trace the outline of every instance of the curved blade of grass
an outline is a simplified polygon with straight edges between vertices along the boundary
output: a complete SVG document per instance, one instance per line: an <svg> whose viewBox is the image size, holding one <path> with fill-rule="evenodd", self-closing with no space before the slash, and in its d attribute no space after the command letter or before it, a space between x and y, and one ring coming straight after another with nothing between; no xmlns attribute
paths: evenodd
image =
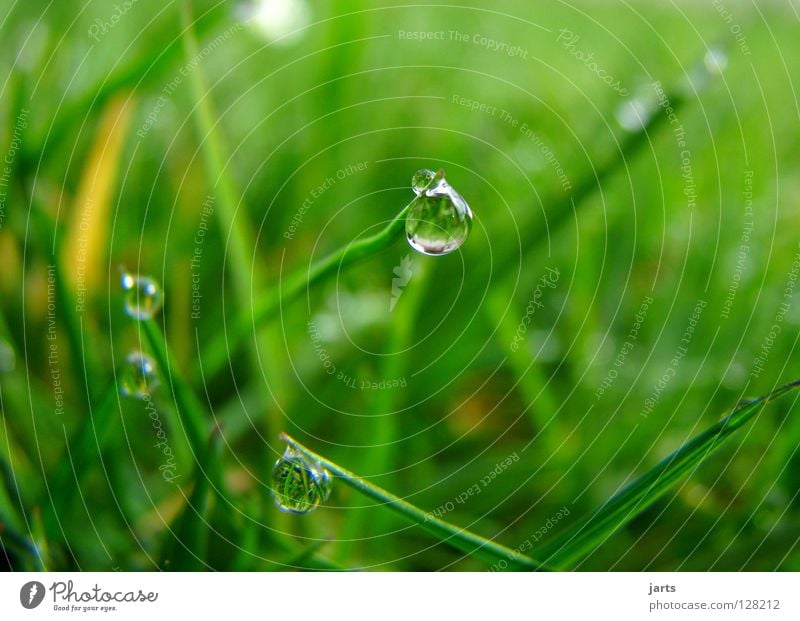
<svg viewBox="0 0 800 621"><path fill-rule="evenodd" d="M295 553L284 561L282 561L280 566L274 568L275 571L298 570L311 570L315 569L330 570L342 570L338 566L326 562L322 557L318 557L318 554L323 547L330 542L324 539L312 543Z"/></svg>
<svg viewBox="0 0 800 621"><path fill-rule="evenodd" d="M532 558L433 516L390 492L370 483L357 475L313 452L283 432L281 439L295 449L323 466L349 486L409 520L431 533L443 542L466 554L475 556L489 562L506 561L512 569L536 571L545 571L547 567Z"/></svg>
<svg viewBox="0 0 800 621"><path fill-rule="evenodd" d="M251 312L238 318L229 333L220 335L209 347L203 366L207 376L212 377L224 364L228 356L233 354L253 327L271 319L282 305L298 297L306 288L347 267L364 257L372 255L389 246L400 234L409 205L382 231L375 235L355 242L313 265L307 272L300 272L293 276L279 292L269 291L257 300ZM548 212L547 226L532 233L526 240L526 249L536 249L557 229L566 223L582 201L592 195L603 182L614 174L649 142L649 134L662 126L670 124L669 118L660 108L645 122L641 130L626 134L614 156L609 158L598 167L588 170L568 195L555 198ZM520 258L512 244L499 249L500 256L497 267L492 268L502 273ZM667 93L667 98L676 114L689 100L676 90ZM521 227L536 217L536 210L528 210L522 214Z"/></svg>
<svg viewBox="0 0 800 621"><path fill-rule="evenodd" d="M198 63L189 76L195 102L195 120L201 140L201 149L205 159L205 165L219 200L218 212L223 227L230 235L231 256L228 265L233 282L236 296L241 309L248 308L250 287L245 267L252 263L248 258L248 248L255 248L255 237L241 213L237 219L238 194L225 164L224 150L218 128L217 115L211 100L203 68ZM190 0L184 0L181 6L181 14L184 46L188 63L195 61L202 56L195 33Z"/></svg>
<svg viewBox="0 0 800 621"><path fill-rule="evenodd" d="M408 370L410 356L397 354L410 348L420 310L423 306L433 266L429 262L418 261L415 267L412 280L407 283L408 289L394 310L394 317L390 325L384 356L379 366L379 376L385 379L405 377ZM365 436L380 450L370 451L359 469L368 476L377 476L389 474L396 466L398 446L400 412L396 411L401 399L401 390L383 390L375 393L370 400L370 410L372 415L364 420ZM342 542L337 546L338 558L351 558L351 549L364 542L358 539L363 536L366 526L371 523L374 532L389 530L387 518L392 517L385 512L376 513L365 508L353 512L352 517L345 522L342 532Z"/></svg>
<svg viewBox="0 0 800 621"><path fill-rule="evenodd" d="M273 318L281 307L297 298L312 285L352 265L361 259L375 254L388 247L398 239L405 227L405 217L410 203L379 233L355 241L313 264L306 270L300 270L291 276L275 290L268 291L258 299L253 307L244 312L237 318L230 331L217 336L208 347L203 366L203 370L207 377L212 377L222 368L229 356L233 355L253 328Z"/></svg>
<svg viewBox="0 0 800 621"><path fill-rule="evenodd" d="M24 518L21 512L19 501L14 499L20 496L16 479L14 475L13 471L1 452L0 453L0 526L0 536L2 536L2 528L11 528L20 531L24 530Z"/></svg>
<svg viewBox="0 0 800 621"><path fill-rule="evenodd" d="M780 387L766 395L740 404L727 416L688 442L613 497L594 513L578 522L549 543L538 550L538 557L544 559L556 569L566 568L601 545L617 530L640 514L668 491L682 477L700 466L720 445L725 439L747 423L771 401L800 386L800 379Z"/></svg>
<svg viewBox="0 0 800 621"><path fill-rule="evenodd" d="M224 263L233 283L233 289L239 312L243 314L251 308L251 288L259 291L262 287L263 270L259 268L260 263L249 260L255 251L255 235L245 209L238 209L243 202L242 194L236 186L230 168L226 163L231 160L226 151L220 126L203 68L199 61L202 57L195 32L191 0L184 0L181 5L182 34L188 65L195 65L189 78L195 101L193 112L201 140L200 146L205 160L205 168L211 180L211 188L218 199L217 213L223 230L227 232L230 243L230 258ZM276 402L285 401L291 392L288 383L280 369L275 368L275 360L280 360L279 340L278 335L267 333L257 333L257 347L248 348L251 368L260 369L270 377L270 391ZM280 426L282 418L280 407L267 407L264 416L265 435L270 438ZM252 264L252 275L246 268ZM227 359L223 355L221 363Z"/></svg>
<svg viewBox="0 0 800 621"><path fill-rule="evenodd" d="M563 421L555 415L559 406L551 384L545 376L540 366L531 356L527 347L514 347L519 321L506 311L507 299L507 292L501 289L490 291L482 308L486 317L495 342L501 349L510 368L517 379L515 390L519 391L526 405L526 411L537 438L541 435L546 443L548 453L555 453L560 441L569 435Z"/></svg>
<svg viewBox="0 0 800 621"><path fill-rule="evenodd" d="M87 300L98 294L103 277L103 266L108 252L111 217L123 152L129 132L134 106L128 94L121 92L111 99L101 112L99 123L83 168L77 192L68 216L67 236L61 247L61 256L64 272L73 293L77 294L82 290Z"/></svg>
<svg viewBox="0 0 800 621"><path fill-rule="evenodd" d="M116 388L112 383L102 394L74 434L69 440L69 445L65 451L61 466L55 474L52 489L58 492L63 493L73 489L73 479L81 487L90 471L90 467L98 460L102 459L101 455L107 443L109 435L114 427L114 415L117 411ZM77 500L73 493L69 493L65 501L73 502ZM71 464L66 464L71 458Z"/></svg>
<svg viewBox="0 0 800 621"><path fill-rule="evenodd" d="M31 236L39 245L43 256L48 258L48 277L52 276L53 293L57 311L57 323L61 323L65 329L72 358L81 362L71 365L80 389L79 393L87 406L95 395L91 394L92 379L102 376L95 349L85 345L84 332L84 323L82 315L72 310L77 308L72 289L68 285L69 280L63 271L60 259L60 239L57 235L57 224L34 199L32 195L28 194L29 205L37 205L30 209L29 215L32 226L37 232L37 236Z"/></svg>

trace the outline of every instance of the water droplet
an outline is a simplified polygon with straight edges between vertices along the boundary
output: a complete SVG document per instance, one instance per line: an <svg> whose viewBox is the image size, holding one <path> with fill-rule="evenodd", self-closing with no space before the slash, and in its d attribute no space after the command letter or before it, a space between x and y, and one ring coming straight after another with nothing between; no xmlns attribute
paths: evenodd
<svg viewBox="0 0 800 621"><path fill-rule="evenodd" d="M163 302L163 293L157 282L153 278L133 275L124 271L121 279L122 287L126 291L125 300L125 311L131 317L139 321L150 319L159 311Z"/></svg>
<svg viewBox="0 0 800 621"><path fill-rule="evenodd" d="M418 196L427 190L432 190L439 187L444 181L444 172L441 168L437 172L427 169L421 169L416 172L412 178L412 189Z"/></svg>
<svg viewBox="0 0 800 621"><path fill-rule="evenodd" d="M684 87L688 95L700 91L707 87L712 80L722 74L728 66L728 56L724 51L717 49L710 49L703 57L702 61L695 64L689 71L687 82Z"/></svg>
<svg viewBox="0 0 800 621"><path fill-rule="evenodd" d="M654 112L654 107L647 96L641 95L637 95L621 104L616 110L615 115L617 121L623 129L629 132L638 132L645 128L650 120Z"/></svg>
<svg viewBox="0 0 800 621"><path fill-rule="evenodd" d="M15 353L11 346L4 340L0 339L0 373L5 373L13 371L15 367Z"/></svg>
<svg viewBox="0 0 800 621"><path fill-rule="evenodd" d="M283 511L302 514L314 511L329 497L332 479L330 473L320 464L310 459L292 447L287 447L283 455L275 464L272 474L272 495L278 507Z"/></svg>
<svg viewBox="0 0 800 621"><path fill-rule="evenodd" d="M159 384L156 363L152 358L138 351L133 351L126 357L125 364L120 373L120 390L123 395L139 399L147 399L152 392Z"/></svg>
<svg viewBox="0 0 800 621"><path fill-rule="evenodd" d="M406 220L406 233L409 244L417 251L429 255L444 255L458 249L468 237L471 227L473 215L467 203L444 179L444 171L440 169L436 174L426 168L417 172L412 179L412 187L417 196L412 202Z"/></svg>

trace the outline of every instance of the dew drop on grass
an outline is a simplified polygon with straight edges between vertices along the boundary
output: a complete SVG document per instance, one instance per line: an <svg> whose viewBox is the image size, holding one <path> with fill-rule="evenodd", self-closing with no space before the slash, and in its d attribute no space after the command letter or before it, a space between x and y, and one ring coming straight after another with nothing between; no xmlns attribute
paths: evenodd
<svg viewBox="0 0 800 621"><path fill-rule="evenodd" d="M139 321L150 319L160 310L163 302L163 293L157 282L151 278L123 272L121 280L122 287L125 291L125 311L131 317Z"/></svg>
<svg viewBox="0 0 800 621"><path fill-rule="evenodd" d="M412 178L412 188L417 196L412 202L406 220L406 234L408 242L412 248L426 255L443 255L452 252L460 247L467 238L471 229L473 215L466 201L445 181L443 169L436 172L421 168Z"/></svg>
<svg viewBox="0 0 800 621"><path fill-rule="evenodd" d="M283 455L276 463L273 469L271 493L276 504L282 511L301 514L313 512L329 497L331 488L332 479L330 473L320 464L310 459L292 447L287 447Z"/></svg>
<svg viewBox="0 0 800 621"><path fill-rule="evenodd" d="M682 84L683 90L686 96L695 96L710 85L713 81L724 73L728 64L728 57L726 53L719 49L711 49L706 52L702 59L689 68L687 75Z"/></svg>
<svg viewBox="0 0 800 621"><path fill-rule="evenodd" d="M126 358L124 366L121 370L120 383L120 391L123 395L139 399L146 399L159 384L156 365L152 358L138 351L133 351Z"/></svg>

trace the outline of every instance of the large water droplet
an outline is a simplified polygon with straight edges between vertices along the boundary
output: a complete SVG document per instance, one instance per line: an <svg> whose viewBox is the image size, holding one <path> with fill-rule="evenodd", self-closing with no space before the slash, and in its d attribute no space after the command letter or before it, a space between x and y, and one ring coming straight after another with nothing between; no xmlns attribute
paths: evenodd
<svg viewBox="0 0 800 621"><path fill-rule="evenodd" d="M311 512L318 508L330 495L332 478L329 472L320 464L310 459L292 447L287 447L283 455L275 464L272 474L272 495L278 507L283 511L302 514Z"/></svg>
<svg viewBox="0 0 800 621"><path fill-rule="evenodd" d="M121 279L122 287L126 291L125 300L125 311L131 317L137 320L144 320L151 319L161 308L163 301L163 294L161 288L155 280L149 277L133 275L124 271Z"/></svg>
<svg viewBox="0 0 800 621"><path fill-rule="evenodd" d="M406 220L406 233L408 242L416 251L429 255L442 255L447 254L459 248L467 238L471 229L473 215L467 203L444 179L444 171L440 169L437 173L422 168L412 177L412 187L417 196L412 202Z"/></svg>
<svg viewBox="0 0 800 621"><path fill-rule="evenodd" d="M156 363L152 358L138 351L133 351L126 357L125 364L120 373L120 390L123 395L139 399L146 399L159 384Z"/></svg>

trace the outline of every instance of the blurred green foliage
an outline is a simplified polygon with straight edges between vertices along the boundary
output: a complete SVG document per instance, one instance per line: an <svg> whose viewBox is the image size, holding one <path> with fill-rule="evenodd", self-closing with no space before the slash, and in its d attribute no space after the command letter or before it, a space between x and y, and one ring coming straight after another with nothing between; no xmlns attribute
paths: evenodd
<svg viewBox="0 0 800 621"><path fill-rule="evenodd" d="M199 58L184 51L179 3L140 0L111 23L115 10L101 1L78 6L37 0L2 8L0 36L8 53L0 57L0 152L5 158L0 219L0 341L0 467L0 564L16 569L201 569L362 568L386 570L485 569L485 562L458 553L349 489L336 485L327 506L308 516L282 515L269 499L269 478L283 430L414 504L513 548L540 543L594 510L622 486L719 419L734 404L800 376L797 347L800 303L791 285L798 253L798 63L797 14L784 3L555 2L401 6L391 2L308 2L308 23L292 37L271 41L229 3L194 2ZM799 421L791 396L771 406L669 494L575 565L585 570L800 570ZM219 373L204 374L204 352L247 309L233 289L238 278L254 305L298 269L385 225L411 200L410 177L419 167L441 168L476 213L472 234L460 252L439 259L417 255L402 241L309 290L266 327L257 327ZM178 484L164 481L153 425L143 403L118 396L114 381L130 349L153 350L153 342L124 312L118 265L161 281L166 303L156 322L174 358L153 397L180 462ZM600 77L608 74L635 95L652 97L654 80L664 85L684 132L685 148L668 121L653 125L635 147L614 115L626 100ZM232 263L231 237L220 216L220 189L228 181L236 191L235 217L252 235L244 264ZM196 124L198 100L190 83L203 75L223 158L222 178L206 161L210 135ZM207 419L208 446L189 443L180 417L183 377ZM697 91L685 86L711 47L727 50L726 72ZM411 275L391 313L392 281L405 256L412 255ZM73 442L100 414L110 421L108 433ZM536 287L556 269L554 286Z"/></svg>

